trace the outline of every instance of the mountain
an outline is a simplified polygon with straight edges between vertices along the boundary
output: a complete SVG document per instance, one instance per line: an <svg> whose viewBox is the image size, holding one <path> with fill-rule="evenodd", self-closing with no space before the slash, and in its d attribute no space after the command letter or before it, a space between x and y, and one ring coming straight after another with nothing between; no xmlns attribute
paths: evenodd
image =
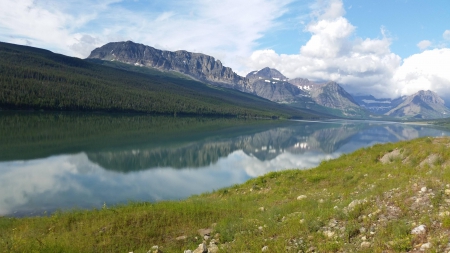
<svg viewBox="0 0 450 253"><path fill-rule="evenodd" d="M375 98L374 96L370 95L353 95L353 97L358 104L362 107L371 112L377 114L384 114L396 107L403 102L406 97L407 96L403 96L395 99L385 98Z"/></svg>
<svg viewBox="0 0 450 253"><path fill-rule="evenodd" d="M275 102L284 103L291 103L295 101L304 99L308 94L294 85L288 82L288 78L283 75L277 70L266 67L258 71L253 71L249 73L246 77L249 81L255 94L259 96L270 100Z"/></svg>
<svg viewBox="0 0 450 253"><path fill-rule="evenodd" d="M221 62L208 55L197 53L193 53L182 50L173 52L169 51L159 50L152 47L128 41L126 42L113 42L105 45L92 51L88 59L98 59L111 62L118 62L125 63L130 65L146 67L168 72L174 72L181 73L197 80L216 86L233 89L248 93L254 94L260 97L265 98L274 102L288 104L294 107L298 110L308 111L312 113L316 111L323 114L345 117L360 117L365 114L359 107L341 87L337 88L330 87L326 91L339 93L335 94L321 94L325 91L322 84L314 84L308 81L310 85L305 87L305 85L294 85L281 73L277 69L265 68L258 71L250 72L245 78L240 76L233 72L231 68L224 67ZM317 87L309 91L309 86ZM293 80L298 83L299 80Z"/></svg>
<svg viewBox="0 0 450 253"><path fill-rule="evenodd" d="M435 92L429 90L425 91L422 90L418 92L405 98L403 102L396 107L385 113L385 115L406 118L422 119L426 119L445 118L450 116L450 109L446 107L443 99L438 96Z"/></svg>
<svg viewBox="0 0 450 253"><path fill-rule="evenodd" d="M359 106L359 105L348 92L335 82L331 81L326 83L317 83L309 81L308 79L297 78L289 81L304 91L308 92L312 100L317 104L324 107L329 108L335 110L328 110L329 113L337 116L346 117L359 118L363 117L367 117L369 113L365 110Z"/></svg>
<svg viewBox="0 0 450 253"><path fill-rule="evenodd" d="M193 53L182 50L173 52L169 51L159 50L152 47L130 41L124 42L111 42L99 48L94 49L87 59L98 59L110 61L118 61L139 66L154 68L164 71L173 71L185 74L193 78L213 85L226 87L250 93L254 93L248 80L234 73L232 69L228 67L224 67L220 61L216 60L212 57L201 53Z"/></svg>
<svg viewBox="0 0 450 253"><path fill-rule="evenodd" d="M231 89L210 86L198 81L181 78L161 72L155 75L148 72L141 72L110 67L84 60L53 53L46 50L0 42L0 98L0 110L17 109L63 111L137 112L142 113L174 115L194 115L256 117L313 117L312 114L303 113L293 108L278 104L256 96ZM140 67L130 66L134 68L141 69Z"/></svg>

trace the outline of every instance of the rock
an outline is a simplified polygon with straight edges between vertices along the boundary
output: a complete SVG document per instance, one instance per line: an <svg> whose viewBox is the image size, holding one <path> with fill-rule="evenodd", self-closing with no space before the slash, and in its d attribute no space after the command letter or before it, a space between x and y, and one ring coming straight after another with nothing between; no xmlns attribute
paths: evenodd
<svg viewBox="0 0 450 253"><path fill-rule="evenodd" d="M425 193L427 191L427 187L422 187L420 191L423 193Z"/></svg>
<svg viewBox="0 0 450 253"><path fill-rule="evenodd" d="M265 208L263 207L259 207L260 212L261 211L265 211Z"/></svg>
<svg viewBox="0 0 450 253"><path fill-rule="evenodd" d="M184 253L192 253L192 251L190 250L185 250Z"/></svg>
<svg viewBox="0 0 450 253"><path fill-rule="evenodd" d="M425 234L426 232L426 226L424 225L420 225L418 226L413 229L412 228L411 234L419 235L421 234Z"/></svg>
<svg viewBox="0 0 450 253"><path fill-rule="evenodd" d="M335 233L331 231L324 231L323 233L326 237L330 238L334 237Z"/></svg>
<svg viewBox="0 0 450 253"><path fill-rule="evenodd" d="M302 200L307 198L307 196L305 195L301 195L297 197L297 200Z"/></svg>
<svg viewBox="0 0 450 253"><path fill-rule="evenodd" d="M353 210L355 207L361 204L363 204L367 202L367 200L363 199L365 200L354 200L350 203L349 204L347 208L349 212L350 211Z"/></svg>
<svg viewBox="0 0 450 253"><path fill-rule="evenodd" d="M152 246L151 250L150 250L146 253L162 253L162 252L159 248L159 246L155 245L156 246Z"/></svg>
<svg viewBox="0 0 450 253"><path fill-rule="evenodd" d="M446 189L445 192L446 195L450 195L450 189Z"/></svg>
<svg viewBox="0 0 450 253"><path fill-rule="evenodd" d="M429 243L425 243L421 245L420 249L421 251L425 251L427 249L431 248L431 243L427 242Z"/></svg>
<svg viewBox="0 0 450 253"><path fill-rule="evenodd" d="M262 248L262 252L267 252L269 250L268 247L269 246L265 246Z"/></svg>
<svg viewBox="0 0 450 253"><path fill-rule="evenodd" d="M316 248L315 247L312 247L308 248L307 252L316 252Z"/></svg>
<svg viewBox="0 0 450 253"><path fill-rule="evenodd" d="M219 252L219 250L218 246L214 244L210 244L210 246L208 248L208 253L215 253Z"/></svg>
<svg viewBox="0 0 450 253"><path fill-rule="evenodd" d="M174 239L178 241L181 240L186 240L187 238L187 236L185 235L181 236L178 237Z"/></svg>
<svg viewBox="0 0 450 253"><path fill-rule="evenodd" d="M201 243L203 244L199 244L198 248L193 251L193 253L206 253L208 252L208 248L207 247L206 242Z"/></svg>
<svg viewBox="0 0 450 253"><path fill-rule="evenodd" d="M372 245L370 244L372 243L365 241L361 243L360 247L363 248L368 248Z"/></svg>

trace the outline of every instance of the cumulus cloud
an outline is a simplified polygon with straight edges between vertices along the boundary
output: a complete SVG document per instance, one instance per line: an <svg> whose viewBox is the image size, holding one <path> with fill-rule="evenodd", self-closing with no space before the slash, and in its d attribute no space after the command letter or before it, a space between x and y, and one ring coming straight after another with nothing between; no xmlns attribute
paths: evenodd
<svg viewBox="0 0 450 253"><path fill-rule="evenodd" d="M181 49L209 54L221 59L225 64L230 65L237 62L239 57L246 56L252 52L257 40L261 38L265 32L279 25L277 19L287 12L287 5L295 0L251 0L245 1L235 0L219 1L199 0L164 2L139 2L140 9L123 0L69 1L60 1L52 0L45 3L33 0L3 0L0 12L0 40L20 44L26 44L26 39L34 46L46 48L57 52L79 57L87 57L92 49L112 41L121 41L130 40L163 49L172 50L177 50Z"/></svg>
<svg viewBox="0 0 450 253"><path fill-rule="evenodd" d="M444 30L443 37L445 40L449 40L450 42L450 30L446 30L445 32Z"/></svg>
<svg viewBox="0 0 450 253"><path fill-rule="evenodd" d="M381 38L372 39L368 38L363 39L355 36L356 27L351 24L347 19L342 16L345 12L341 0L328 1L325 9L313 12L315 17L306 27L306 32L311 32L311 38L305 45L301 46L299 54L292 55L278 54L272 50L259 50L252 53L248 64L250 69L259 69L267 66L275 68L291 78L301 77L313 80L332 80L344 84L349 92L354 93L360 92L364 93L371 92L388 96L384 85L389 82L395 70L401 63L401 58L390 51L391 39L385 35L385 31L381 27Z"/></svg>
<svg viewBox="0 0 450 253"><path fill-rule="evenodd" d="M420 41L417 45L417 46L420 50L424 50L431 46L432 44L432 42L428 40L424 40Z"/></svg>
<svg viewBox="0 0 450 253"><path fill-rule="evenodd" d="M318 1L312 7L312 21L306 25L305 31L311 34L310 40L300 47L299 53L291 55L277 53L270 49L253 51L247 64L249 71L266 67L276 68L290 78L302 77L315 81L333 80L341 84L351 93L373 94L377 97L397 97L401 95L409 95L418 91L429 89L438 92L441 96L450 98L450 72L444 68L450 66L448 48L443 47L433 50L427 50L433 43L427 40L421 41L417 45L423 52L404 59L390 51L392 40L385 29L381 26L379 38L363 38L356 36L357 28L344 17L345 11L341 0L332 0L328 1ZM450 29L443 33L444 38L450 37Z"/></svg>
<svg viewBox="0 0 450 253"><path fill-rule="evenodd" d="M408 95L419 90L432 90L436 92L441 96L445 98L450 98L450 71L448 71L448 66L450 66L450 48L444 48L440 49L427 50L419 54L416 54L404 59L403 64L396 71L392 81L396 87L395 93L399 95Z"/></svg>

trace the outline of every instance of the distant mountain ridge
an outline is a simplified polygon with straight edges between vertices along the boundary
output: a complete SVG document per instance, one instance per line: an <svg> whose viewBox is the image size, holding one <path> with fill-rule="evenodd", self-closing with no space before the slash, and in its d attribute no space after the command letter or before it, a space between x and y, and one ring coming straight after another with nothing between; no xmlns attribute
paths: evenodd
<svg viewBox="0 0 450 253"><path fill-rule="evenodd" d="M258 71L251 71L246 77L250 82L256 95L266 98L272 101L290 104L295 107L308 109L330 113L336 116L357 117L365 116L367 114L341 86L335 82L319 83L312 82L307 79L298 78L290 80L276 69L266 67ZM335 109L338 111L327 111L327 108Z"/></svg>
<svg viewBox="0 0 450 253"><path fill-rule="evenodd" d="M198 80L215 85L234 89L249 93L253 93L253 89L247 79L238 75L229 67L224 67L220 61L211 56L199 53L192 53L187 51L181 50L173 52L156 49L152 47L130 41L124 42L111 42L99 48L94 49L88 57L88 59L98 59L112 61L118 61L139 66L144 66L154 68L165 71L176 71L190 76Z"/></svg>
<svg viewBox="0 0 450 253"><path fill-rule="evenodd" d="M231 68L223 66L221 62L213 57L199 53L193 53L181 50L175 52L160 50L130 41L109 43L92 51L88 59L96 59L121 62L137 66L143 66L163 71L174 71L212 85L233 89L252 94L279 103L287 104L301 110L305 109L311 111L340 117L361 118L389 116L403 118L421 118L426 119L447 117L450 112L440 97L435 94L423 91L413 95L415 97L402 97L394 99L378 99L371 95L359 96L352 96L340 85L334 81L324 82L315 82L301 78L289 79L278 70L268 67L248 73L246 77L238 76Z"/></svg>
<svg viewBox="0 0 450 253"><path fill-rule="evenodd" d="M401 103L403 102L406 97L406 96L399 97L394 99L388 98L376 98L372 95L353 95L353 97L358 104L369 111L376 114L384 114L396 107Z"/></svg>
<svg viewBox="0 0 450 253"><path fill-rule="evenodd" d="M401 104L387 112L385 115L399 117L407 118L428 119L441 118L445 118L450 116L450 109L446 107L443 99L439 97L437 93L429 90L425 91L421 90L416 93L405 98Z"/></svg>

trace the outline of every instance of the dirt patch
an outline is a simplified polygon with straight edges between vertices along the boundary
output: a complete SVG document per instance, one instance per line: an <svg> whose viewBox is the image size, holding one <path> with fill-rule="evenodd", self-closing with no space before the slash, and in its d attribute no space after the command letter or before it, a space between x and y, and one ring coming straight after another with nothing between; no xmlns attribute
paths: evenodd
<svg viewBox="0 0 450 253"><path fill-rule="evenodd" d="M439 155L435 154L432 154L430 155L424 160L420 163L420 167L425 167L423 166L427 165L431 167L435 165L434 164L438 161L439 157L440 159Z"/></svg>
<svg viewBox="0 0 450 253"><path fill-rule="evenodd" d="M394 161L395 159L400 158L401 158L401 153L399 149L396 149L390 152L385 154L380 160L383 164L389 163Z"/></svg>

